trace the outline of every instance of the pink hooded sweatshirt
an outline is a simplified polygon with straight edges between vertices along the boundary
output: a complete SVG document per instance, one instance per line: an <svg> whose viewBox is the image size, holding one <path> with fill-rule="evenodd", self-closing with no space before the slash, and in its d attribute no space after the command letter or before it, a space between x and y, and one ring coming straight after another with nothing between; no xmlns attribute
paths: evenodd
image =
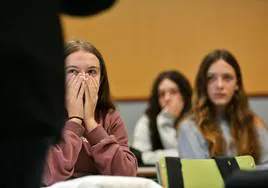
<svg viewBox="0 0 268 188"><path fill-rule="evenodd" d="M83 126L68 120L63 131L63 140L58 144L51 147L49 151L47 160L45 165L45 169L43 183L46 185L50 185L56 182L87 175L95 175L99 174L106 175L131 176L136 176L137 168L137 164L135 156L130 151L128 145L128 135L124 124L121 118L117 112L110 112L100 121L98 126L89 133Z"/></svg>

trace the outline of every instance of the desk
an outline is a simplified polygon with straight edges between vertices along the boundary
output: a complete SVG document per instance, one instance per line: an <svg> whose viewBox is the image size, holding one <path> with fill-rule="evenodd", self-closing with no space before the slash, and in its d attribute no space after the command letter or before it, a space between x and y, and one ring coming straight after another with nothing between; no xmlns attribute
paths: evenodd
<svg viewBox="0 0 268 188"><path fill-rule="evenodd" d="M156 169L156 167L138 167L137 176L139 177L154 178L152 179L156 178L157 174Z"/></svg>

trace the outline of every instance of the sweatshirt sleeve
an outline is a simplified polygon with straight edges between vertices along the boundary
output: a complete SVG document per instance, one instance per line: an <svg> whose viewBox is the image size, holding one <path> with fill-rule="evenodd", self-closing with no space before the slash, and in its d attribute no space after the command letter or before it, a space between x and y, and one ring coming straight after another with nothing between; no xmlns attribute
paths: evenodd
<svg viewBox="0 0 268 188"><path fill-rule="evenodd" d="M85 130L83 126L71 121L68 121L65 126L64 130L63 131L62 139L60 143L55 145L50 148L48 153L47 160L45 164L45 166L43 182L45 185L49 185L59 181L61 181L65 180L69 178L73 175L74 170L74 166L77 160L82 147L82 141L80 137L82 136Z"/></svg>
<svg viewBox="0 0 268 188"><path fill-rule="evenodd" d="M178 134L179 134L178 139L178 146L179 154L181 158L198 159L206 159L210 158L208 147L207 143L200 132L196 126L195 122L192 120L188 119L186 120L185 120L179 125L179 129Z"/></svg>
<svg viewBox="0 0 268 188"><path fill-rule="evenodd" d="M106 121L108 128L107 133L102 126L98 126L90 132L87 132L87 138L90 143L92 147L90 149L98 170L102 175L107 175L130 176L136 176L137 168L137 162L135 157L133 153L129 150L128 143L128 135L124 124L121 118L118 113L114 112L107 116L111 117L105 119L111 119L108 121Z"/></svg>
<svg viewBox="0 0 268 188"><path fill-rule="evenodd" d="M142 160L144 164L153 165L163 157L168 157L166 156L173 157L178 157L178 153L177 148L172 148L170 149L160 149L152 151L148 151L142 152Z"/></svg>
<svg viewBox="0 0 268 188"><path fill-rule="evenodd" d="M177 143L176 135L176 131L174 127L174 118L173 118L167 114L161 112L157 117L157 125L162 142L165 147L165 144L168 145L166 149L159 149L154 151L152 150L152 146L150 138L149 125L149 121L146 115L142 116L138 121L135 128L134 135L133 144L132 142L132 147L140 151L141 153L142 162L145 164L154 165L161 157L166 156L171 156L176 157L178 156L178 152L176 147Z"/></svg>
<svg viewBox="0 0 268 188"><path fill-rule="evenodd" d="M149 124L148 126L149 121L146 115L143 115L137 122L134 130L133 141L131 146L136 149L140 151L141 152L148 151L152 150L152 147L150 139Z"/></svg>

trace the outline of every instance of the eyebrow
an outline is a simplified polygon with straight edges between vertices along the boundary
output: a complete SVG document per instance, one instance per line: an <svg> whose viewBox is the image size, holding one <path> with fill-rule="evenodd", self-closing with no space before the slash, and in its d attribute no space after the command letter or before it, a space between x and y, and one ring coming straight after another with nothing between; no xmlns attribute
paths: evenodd
<svg viewBox="0 0 268 188"><path fill-rule="evenodd" d="M77 66L71 65L69 66L68 66L64 69L74 68L79 69Z"/></svg>
<svg viewBox="0 0 268 188"><path fill-rule="evenodd" d="M207 76L215 75L215 73L209 73L208 71Z"/></svg>
<svg viewBox="0 0 268 188"><path fill-rule="evenodd" d="M221 73L218 75L232 75L234 74L227 72L223 72L225 73ZM208 72L207 75L217 75L219 73L212 73Z"/></svg>
<svg viewBox="0 0 268 188"><path fill-rule="evenodd" d="M95 66L91 66L89 67L87 68L89 69L93 69L91 68L100 69L99 67Z"/></svg>
<svg viewBox="0 0 268 188"><path fill-rule="evenodd" d="M71 66L68 66L64 69L74 68L78 69L80 68L74 65L69 65ZM89 67L87 68L89 69L93 69L91 68L100 69L99 67L95 66L91 66Z"/></svg>

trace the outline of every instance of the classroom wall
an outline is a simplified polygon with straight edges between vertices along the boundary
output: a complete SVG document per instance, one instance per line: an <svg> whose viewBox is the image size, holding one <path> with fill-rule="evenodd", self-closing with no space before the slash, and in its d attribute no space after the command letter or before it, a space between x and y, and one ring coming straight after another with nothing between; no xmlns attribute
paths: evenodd
<svg viewBox="0 0 268 188"><path fill-rule="evenodd" d="M62 17L66 39L80 38L88 40L95 44L103 54L107 64L112 93L116 99L146 98L149 93L152 81L159 72L165 69L176 69L181 71L193 82L196 73L201 60L206 53L216 48L226 48L233 52L239 61L242 69L246 89L249 94L253 94L268 93L268 84L265 84L264 80L268 80L268 76L267 72L268 68L267 58L268 42L268 0L226 0L222 1L218 0L122 0L110 10L94 17L82 18L73 18L66 16Z"/></svg>
<svg viewBox="0 0 268 188"><path fill-rule="evenodd" d="M126 125L128 131L129 137L129 143L131 143L133 139L133 133L135 126L137 120L143 115L144 111L147 106L147 102L145 101L117 101L116 104L117 108L121 115ZM262 118L266 124L266 125L268 129L268 97L250 97L250 100L249 100L252 110Z"/></svg>
<svg viewBox="0 0 268 188"><path fill-rule="evenodd" d="M205 54L216 48L225 48L230 50L237 58L241 66L246 91L250 96L250 104L255 112L263 118L268 126L268 83L266 85L268 65L267 61L268 41L268 0L143 0L121 0L118 4L108 11L93 17L83 18L77 18L66 16L62 16L63 23L66 39L85 39L91 41L102 53L106 61L112 94L117 101L117 106L126 124L131 142L135 123L143 113L147 105L146 101L139 99L146 99L150 92L152 81L160 71L168 69L176 69L182 72L193 82L200 63Z"/></svg>

